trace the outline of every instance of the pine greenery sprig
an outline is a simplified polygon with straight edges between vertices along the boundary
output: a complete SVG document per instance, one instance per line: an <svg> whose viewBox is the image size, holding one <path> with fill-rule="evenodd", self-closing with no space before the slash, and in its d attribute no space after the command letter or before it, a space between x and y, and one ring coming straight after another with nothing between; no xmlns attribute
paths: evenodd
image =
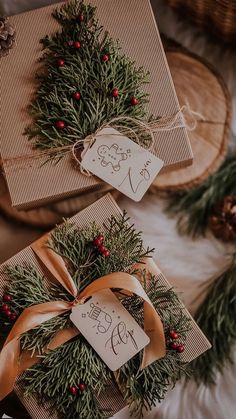
<svg viewBox="0 0 236 419"><path fill-rule="evenodd" d="M197 312L195 318L199 326L212 344L212 348L201 356L199 359L194 360L192 364L193 376L198 383L203 382L208 385L215 383L216 371L222 372L224 366L228 363L232 362L232 353L236 340L235 320L236 314L236 254L234 254L231 266L211 284L208 290L207 295Z"/></svg>
<svg viewBox="0 0 236 419"><path fill-rule="evenodd" d="M35 365L24 373L22 377L26 397L35 397L42 403L47 405L52 412L57 412L59 418L81 419L92 417L100 419L111 416L111 412L105 412L99 404L99 393L106 391L106 387L112 379L111 372L92 348L81 335L52 351L45 353L44 348L50 341L58 330L71 326L69 312L44 323L40 326L25 334L21 339L22 348L33 352L38 351L41 355L42 362ZM119 270L132 272L131 268L145 256L150 254L150 250L145 251L140 233L135 231L134 226L128 224L128 219L125 213L118 217L112 216L100 229L94 223L86 228L81 229L70 223L66 223L56 228L52 233L48 245L56 252L62 256L74 280L79 292L96 278ZM178 353L170 348L169 330L178 330L180 344L185 344L186 334L191 327L189 318L184 314L182 305L172 289L166 289L160 286L153 276L149 282L143 272L142 279L144 287L160 316L163 322L167 345L167 353L164 358L152 364L143 371L139 370L142 355L142 351L120 369L118 380L119 387L126 402L130 404L136 417L141 417L145 408L149 409L158 401L162 399L169 385L173 385L183 374L187 374L187 367ZM10 281L5 291L11 296L11 309L19 314L27 307L31 305L61 299L71 300L71 296L59 285L49 285L46 278L30 265L23 266L8 266L7 271ZM122 293L120 299L137 321L143 328L143 305L138 297L125 297ZM104 245L110 250L110 256L106 258L101 256L93 244L94 237L102 233L104 237ZM75 397L67 390L73 385L77 385L82 382L86 384L86 390ZM10 330L11 325L6 323L5 334Z"/></svg>
<svg viewBox="0 0 236 419"><path fill-rule="evenodd" d="M46 36L42 41L44 53L41 59L44 69L37 77L39 82L37 92L30 108L34 123L25 130L29 139L33 141L34 146L41 150L48 150L59 147L70 145L92 133L103 124L118 116L130 116L137 119L144 119L146 115L145 105L148 100L148 95L142 91L143 85L149 81L149 77L143 68L136 68L135 63L121 53L118 43L112 40L99 24L96 18L96 8L82 1L72 0L55 11L53 15L62 27L62 31L50 36ZM55 127L56 120L65 122L65 128L60 130ZM81 100L75 101L72 96L74 92L80 92ZM119 97L112 97L112 91L115 87L119 92ZM135 106L130 105L132 96L139 101ZM57 60L63 58L65 64L61 67L57 65ZM139 142L146 144L148 139L144 136L139 138ZM73 43L79 41L81 45L79 49L74 48ZM104 63L102 56L108 55L108 60ZM77 18L82 15L83 22ZM127 126L127 121L122 123Z"/></svg>
<svg viewBox="0 0 236 419"><path fill-rule="evenodd" d="M208 220L212 210L215 205L228 195L236 196L236 160L227 160L216 173L212 175L201 185L189 191L185 191L172 195L169 200L167 207L167 211L172 215L177 215L178 219L178 228L181 233L190 235L193 237L197 237L205 234L208 224Z"/></svg>

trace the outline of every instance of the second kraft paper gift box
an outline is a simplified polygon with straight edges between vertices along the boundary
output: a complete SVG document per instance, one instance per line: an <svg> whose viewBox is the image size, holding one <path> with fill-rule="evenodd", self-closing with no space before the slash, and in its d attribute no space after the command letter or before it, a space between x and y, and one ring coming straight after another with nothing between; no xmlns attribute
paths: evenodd
<svg viewBox="0 0 236 419"><path fill-rule="evenodd" d="M1 155L6 178L13 206L21 209L39 206L93 189L103 188L104 183L94 176L90 177L84 176L73 163L71 155L65 156L57 165L43 164L45 160L29 159L22 163L21 156L31 156L36 153L24 132L32 120L27 109L37 89L35 78L40 66L38 60L41 55L41 48L40 39L53 34L59 29L59 25L52 16L55 7L59 7L64 3L60 3L36 10L10 17L10 21L16 31L16 44L8 56L2 58L1 63ZM97 15L99 22L109 33L112 38L120 42L122 52L132 59L137 67L142 67L150 73L150 83L144 85L144 91L150 95L147 105L148 114L157 117L166 117L179 114L180 108L153 13L149 0L119 0L90 0L91 4L97 7ZM193 159L192 152L187 133L183 126L172 130L155 133L153 153L165 163L161 171L168 171L191 164Z"/></svg>
<svg viewBox="0 0 236 419"><path fill-rule="evenodd" d="M16 373L18 380L15 386L15 391L33 419L66 418L109 418L132 401L137 408L135 418L162 399L167 389L179 379L186 365L209 349L210 344L151 257L143 256L145 252L140 234L135 230L109 193L102 198L38 240L0 266L1 327L3 336L8 336L8 342L22 335L24 330L31 329L27 338L21 336L21 351L16 357ZM99 291L93 287L102 281L102 287L110 287L150 339L150 343L138 354L134 344L138 332L134 329L125 337L121 328L116 335L112 327L119 321L113 306L108 310L107 301L99 302ZM114 373L107 368L106 361L98 355L87 335L81 336L69 319L70 311L83 309L83 314L77 312L76 317L84 318L85 332L91 327L96 341L100 338L98 351L104 345L108 351L108 358L119 357L123 343L126 352L133 348L133 357ZM9 379L14 371L14 353L18 340L9 349L6 344L0 355L0 399L10 391ZM10 350L8 361L5 365L6 350ZM150 300L156 311L150 312ZM142 304L149 298L148 308ZM30 309L27 316L24 308ZM74 292L70 280L76 288ZM86 298L92 295L93 300Z"/></svg>

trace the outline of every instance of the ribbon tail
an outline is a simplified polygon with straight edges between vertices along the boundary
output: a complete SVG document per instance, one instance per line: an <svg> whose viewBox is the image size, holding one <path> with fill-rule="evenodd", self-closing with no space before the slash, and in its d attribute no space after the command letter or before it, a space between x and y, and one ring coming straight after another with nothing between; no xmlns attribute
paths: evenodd
<svg viewBox="0 0 236 419"><path fill-rule="evenodd" d="M1 352L0 373L0 401L4 399L7 395L13 391L17 375L18 367L20 352L20 340L15 338L11 341L3 348Z"/></svg>

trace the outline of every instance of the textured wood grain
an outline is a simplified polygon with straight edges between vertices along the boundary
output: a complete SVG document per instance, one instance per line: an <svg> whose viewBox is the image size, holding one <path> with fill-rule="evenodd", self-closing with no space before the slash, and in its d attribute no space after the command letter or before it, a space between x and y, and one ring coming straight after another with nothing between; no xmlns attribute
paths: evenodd
<svg viewBox="0 0 236 419"><path fill-rule="evenodd" d="M227 89L220 75L208 64L197 56L179 48L171 48L166 51L167 57L180 105L188 103L193 110L202 114L205 120L199 120L196 128L193 132L189 132L189 136L193 151L194 157L194 162L192 166L161 175L156 178L154 185L160 189L167 190L174 190L184 188L190 188L197 184L201 183L207 176L215 171L223 161L227 150L231 112L231 103Z"/></svg>

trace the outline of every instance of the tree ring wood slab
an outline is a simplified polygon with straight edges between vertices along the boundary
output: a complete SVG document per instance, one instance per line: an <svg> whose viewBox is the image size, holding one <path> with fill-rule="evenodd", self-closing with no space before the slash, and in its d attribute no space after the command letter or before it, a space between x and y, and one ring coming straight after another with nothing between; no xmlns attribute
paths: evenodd
<svg viewBox="0 0 236 419"><path fill-rule="evenodd" d="M205 121L199 121L195 130L189 133L189 136L193 151L194 157L194 162L192 166L159 175L154 182L154 187L159 189L168 191L191 188L202 182L220 166L224 159L227 151L231 113L231 102L229 94L225 84L222 78L210 64L206 63L203 59L181 47L171 47L166 50L167 58L179 101L181 106L188 103L191 109L199 113L204 116Z"/></svg>

